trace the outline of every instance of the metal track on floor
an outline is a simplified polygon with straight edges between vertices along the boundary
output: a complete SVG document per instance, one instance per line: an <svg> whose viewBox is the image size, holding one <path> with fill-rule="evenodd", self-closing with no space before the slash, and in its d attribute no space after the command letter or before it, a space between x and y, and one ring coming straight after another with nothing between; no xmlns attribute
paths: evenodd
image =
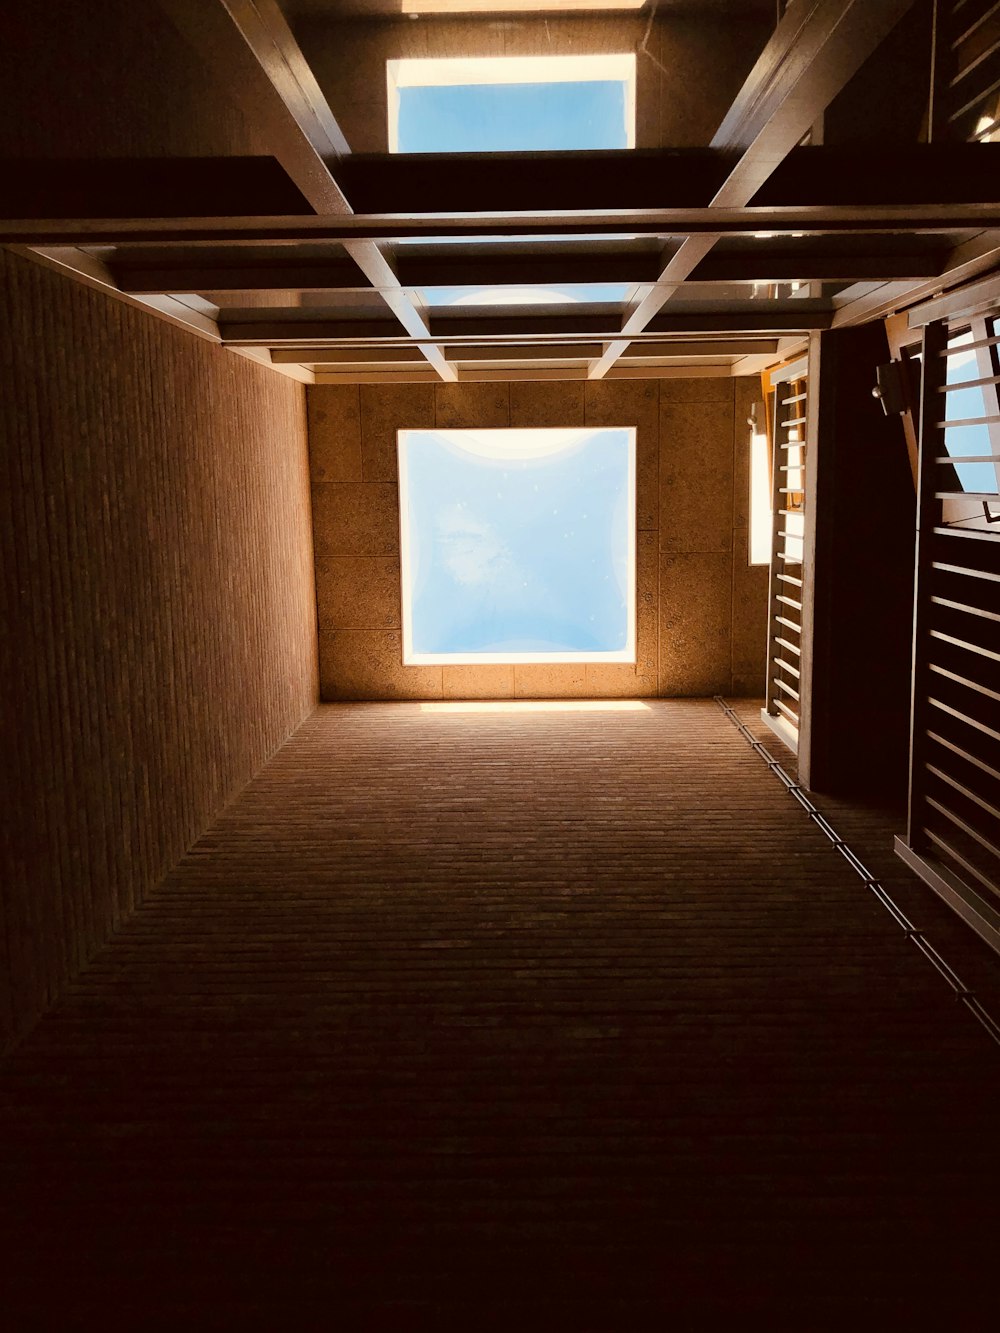
<svg viewBox="0 0 1000 1333"><path fill-rule="evenodd" d="M955 995L981 1024L996 1044L1000 1047L1000 1026L971 990L967 988L954 970L894 901L879 879L872 874L809 798L801 785L786 772L722 697L717 695L715 701L751 747L763 760L829 841L833 847L846 861L906 935L950 986Z"/></svg>

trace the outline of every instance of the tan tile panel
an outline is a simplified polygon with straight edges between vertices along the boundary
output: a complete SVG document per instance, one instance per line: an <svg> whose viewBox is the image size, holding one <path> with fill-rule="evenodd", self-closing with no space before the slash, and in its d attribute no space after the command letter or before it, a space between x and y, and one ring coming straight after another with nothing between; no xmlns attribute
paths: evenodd
<svg viewBox="0 0 1000 1333"><path fill-rule="evenodd" d="M688 379L665 379L659 382L660 388L659 399L661 407L671 404L715 403L732 405L734 400L734 380L729 377L704 376Z"/></svg>
<svg viewBox="0 0 1000 1333"><path fill-rule="evenodd" d="M644 656L644 650L651 651L655 660L659 590L659 569L656 534L651 532L641 532L637 534L636 565L637 615L637 645L640 658Z"/></svg>
<svg viewBox="0 0 1000 1333"><path fill-rule="evenodd" d="M609 426L632 425L647 426L656 430L660 380L617 380L613 381L585 381L585 424L589 426Z"/></svg>
<svg viewBox="0 0 1000 1333"><path fill-rule="evenodd" d="M580 427L584 425L584 396L585 386L582 381L552 382L515 381L510 384L510 426L520 428L537 428Z"/></svg>
<svg viewBox="0 0 1000 1333"><path fill-rule="evenodd" d="M765 684L769 570L767 566L748 566L747 561L747 529L735 530L733 568L732 649L733 694L757 698L764 693Z"/></svg>
<svg viewBox="0 0 1000 1333"><path fill-rule="evenodd" d="M359 404L359 385L313 386L307 396L310 466L313 482L334 481L360 481L362 476L361 424Z"/></svg>
<svg viewBox="0 0 1000 1333"><path fill-rule="evenodd" d="M336 556L318 560L316 569L319 626L321 630L399 628L401 623L400 561L396 556Z"/></svg>
<svg viewBox="0 0 1000 1333"><path fill-rule="evenodd" d="M316 556L320 559L341 555L396 555L399 550L398 488L394 485L385 483L351 483L332 482L313 485L313 516Z"/></svg>
<svg viewBox="0 0 1000 1333"><path fill-rule="evenodd" d="M346 700L439 699L442 694L442 668L438 666L403 666L401 633L397 630L337 630L320 633L320 678L322 697L326 700Z"/></svg>
<svg viewBox="0 0 1000 1333"><path fill-rule="evenodd" d="M447 699L511 699L514 694L514 667L510 664L447 665L442 668L443 686L443 696Z"/></svg>
<svg viewBox="0 0 1000 1333"><path fill-rule="evenodd" d="M661 406L660 525L660 550L683 552L729 552L732 544L732 508L733 428L731 403L667 403Z"/></svg>
<svg viewBox="0 0 1000 1333"><path fill-rule="evenodd" d="M585 665L586 692L588 696L596 698L631 698L654 697L658 694L657 676L654 659L651 669L643 669L643 664L589 663Z"/></svg>
<svg viewBox="0 0 1000 1333"><path fill-rule="evenodd" d="M366 482L398 482L397 432L401 429L433 428L435 424L434 384L400 384L396 385L363 385L360 392L361 442L362 476Z"/></svg>
<svg viewBox="0 0 1000 1333"><path fill-rule="evenodd" d="M443 429L503 428L509 426L509 386L506 382L467 383L433 385L435 392L436 426Z"/></svg>
<svg viewBox="0 0 1000 1333"><path fill-rule="evenodd" d="M731 555L708 553L672 554L660 553L660 574L659 692L664 696L705 696L729 691L731 683L731 654L732 588Z"/></svg>
<svg viewBox="0 0 1000 1333"><path fill-rule="evenodd" d="M514 668L514 692L516 698L563 698L586 697L588 693L585 665L581 663L555 663L551 664L516 664Z"/></svg>

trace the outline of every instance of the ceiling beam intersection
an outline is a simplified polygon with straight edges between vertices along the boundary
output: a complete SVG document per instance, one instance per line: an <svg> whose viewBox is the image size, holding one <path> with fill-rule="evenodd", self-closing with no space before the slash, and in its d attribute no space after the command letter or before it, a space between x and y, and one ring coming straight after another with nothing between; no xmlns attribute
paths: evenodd
<svg viewBox="0 0 1000 1333"><path fill-rule="evenodd" d="M711 148L737 150L742 154L712 201L711 208L745 207L779 164L803 138L829 104L910 7L915 0L792 0L711 142ZM655 286L638 301L623 322L622 335L641 332L711 250L719 235L707 234L687 238L668 257ZM616 339L591 367L590 379L602 379L628 347L628 338Z"/></svg>
<svg viewBox="0 0 1000 1333"><path fill-rule="evenodd" d="M212 67L223 72L228 89L251 123L259 127L275 156L319 216L349 214L353 211L331 169L351 150L276 0L159 0L163 9L184 37ZM428 337L428 327L410 296L401 287L391 265L374 239L346 239L342 246L372 285L381 291L388 308L411 337ZM455 381L456 372L433 341L420 344L422 354L443 380Z"/></svg>

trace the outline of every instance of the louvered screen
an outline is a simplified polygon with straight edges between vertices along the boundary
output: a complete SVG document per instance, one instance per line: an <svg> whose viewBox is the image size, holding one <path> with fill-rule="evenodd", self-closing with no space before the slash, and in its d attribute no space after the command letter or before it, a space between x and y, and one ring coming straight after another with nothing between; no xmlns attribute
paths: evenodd
<svg viewBox="0 0 1000 1333"><path fill-rule="evenodd" d="M939 0L935 65L934 138L967 141L1000 141L1000 0Z"/></svg>
<svg viewBox="0 0 1000 1333"><path fill-rule="evenodd" d="M772 502L773 524L771 566L766 713L772 718L783 720L782 734L793 749L797 743L800 719L801 687L803 569L805 526L805 476L806 424L808 400L808 360L804 357L771 373L770 417L772 424Z"/></svg>
<svg viewBox="0 0 1000 1333"><path fill-rule="evenodd" d="M1000 897L1000 404L1000 321L992 317L950 327L940 322L927 326L924 337L921 431L917 599L911 776L909 847L930 854L977 893Z"/></svg>

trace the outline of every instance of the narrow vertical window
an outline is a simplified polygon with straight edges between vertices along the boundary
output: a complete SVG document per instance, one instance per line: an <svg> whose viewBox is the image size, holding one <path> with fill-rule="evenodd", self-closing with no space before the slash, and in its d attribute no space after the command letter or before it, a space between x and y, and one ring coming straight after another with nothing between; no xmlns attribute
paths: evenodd
<svg viewBox="0 0 1000 1333"><path fill-rule="evenodd" d="M753 419L750 447L750 499L749 564L754 565L766 565L770 563L772 543L772 520L771 485L768 436L762 428L764 408L760 403Z"/></svg>

